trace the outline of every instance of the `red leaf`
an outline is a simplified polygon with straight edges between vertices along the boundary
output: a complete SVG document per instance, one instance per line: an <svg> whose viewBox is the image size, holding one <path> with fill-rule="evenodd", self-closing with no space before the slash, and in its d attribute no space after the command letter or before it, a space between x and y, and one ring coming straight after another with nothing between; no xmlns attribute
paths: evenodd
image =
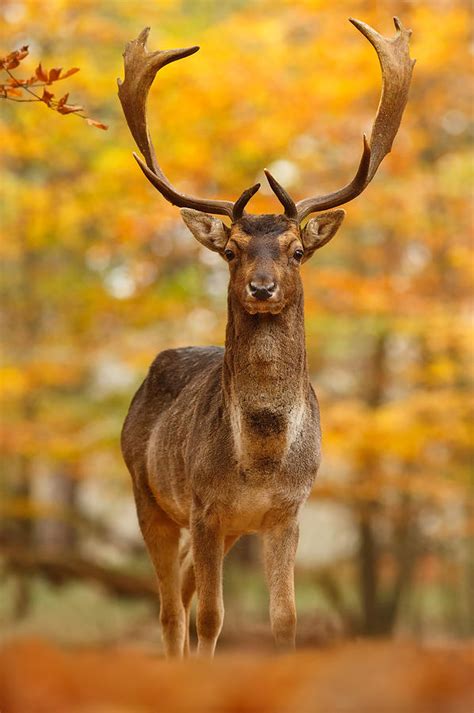
<svg viewBox="0 0 474 713"><path fill-rule="evenodd" d="M18 52L17 59L20 61L25 58L29 54L28 45L26 45L22 47L21 48Z"/></svg>
<svg viewBox="0 0 474 713"><path fill-rule="evenodd" d="M77 67L67 70L63 75L62 73L61 79L63 79L72 75L80 71L80 68L75 68Z"/></svg>
<svg viewBox="0 0 474 713"><path fill-rule="evenodd" d="M41 98L41 101L45 102L48 106L51 106L51 101L54 96L54 94L49 92L45 89L44 88L43 93L43 94Z"/></svg>
<svg viewBox="0 0 474 713"><path fill-rule="evenodd" d="M90 118L87 118L86 120L88 124L97 128L99 128L103 130L107 130L109 128L108 125L106 125L98 121L94 120Z"/></svg>
<svg viewBox="0 0 474 713"><path fill-rule="evenodd" d="M43 69L41 63L40 63L36 69L35 72L36 77L41 81L46 82L48 81L48 76L47 72Z"/></svg>
<svg viewBox="0 0 474 713"><path fill-rule="evenodd" d="M4 65L6 69L13 69L19 66L20 62L16 57L11 58L13 59L7 60L7 61L5 65Z"/></svg>
<svg viewBox="0 0 474 713"><path fill-rule="evenodd" d="M53 68L49 71L48 84L50 84L55 81L60 77L61 72L61 68Z"/></svg>
<svg viewBox="0 0 474 713"><path fill-rule="evenodd" d="M6 92L8 96L22 96L22 91L14 87L9 86L7 87L6 88Z"/></svg>
<svg viewBox="0 0 474 713"><path fill-rule="evenodd" d="M13 51L6 56L0 59L0 67L8 69L12 69L17 67L23 58L24 59L28 54L28 46L26 45L17 50Z"/></svg>
<svg viewBox="0 0 474 713"><path fill-rule="evenodd" d="M59 99L58 104L58 109L65 105L69 96L69 93L66 93L64 96Z"/></svg>
<svg viewBox="0 0 474 713"><path fill-rule="evenodd" d="M75 113L81 111L85 108L79 105L72 105L62 104L60 107L58 103L58 106L57 111L62 114L66 114Z"/></svg>

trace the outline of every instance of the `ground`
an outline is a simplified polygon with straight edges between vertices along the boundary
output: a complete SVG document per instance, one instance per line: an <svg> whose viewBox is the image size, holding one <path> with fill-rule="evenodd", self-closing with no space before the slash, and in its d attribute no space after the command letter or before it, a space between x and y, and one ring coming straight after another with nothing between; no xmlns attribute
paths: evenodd
<svg viewBox="0 0 474 713"><path fill-rule="evenodd" d="M212 663L193 658L182 662L166 661L154 651L125 646L86 648L62 648L43 639L29 639L8 642L0 652L0 667L3 673L0 694L1 713L312 713L469 713L474 705L472 649L466 645L443 644L424 646L408 641L354 641L317 649L307 649L293 654L221 653Z"/></svg>

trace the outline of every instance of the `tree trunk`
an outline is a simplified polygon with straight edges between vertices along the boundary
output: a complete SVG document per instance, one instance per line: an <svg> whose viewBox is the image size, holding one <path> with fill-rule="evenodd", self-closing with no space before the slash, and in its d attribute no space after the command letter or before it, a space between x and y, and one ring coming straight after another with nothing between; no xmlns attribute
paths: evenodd
<svg viewBox="0 0 474 713"><path fill-rule="evenodd" d="M373 530L373 526L372 519L374 511L374 504L368 504L363 507L360 514L359 527L359 536L360 540L359 553L359 580L362 615L362 630L365 635L373 635L377 633L377 608L378 580L377 573L378 559L376 541Z"/></svg>

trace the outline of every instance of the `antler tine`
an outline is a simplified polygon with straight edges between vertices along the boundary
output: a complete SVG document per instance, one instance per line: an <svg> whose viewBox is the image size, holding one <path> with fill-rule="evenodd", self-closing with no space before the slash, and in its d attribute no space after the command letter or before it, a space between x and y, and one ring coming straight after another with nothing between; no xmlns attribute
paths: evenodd
<svg viewBox="0 0 474 713"><path fill-rule="evenodd" d="M258 183L243 191L241 195L235 203L233 209L233 222L237 221L243 216L245 207L249 201L253 196L259 189L261 184Z"/></svg>
<svg viewBox="0 0 474 713"><path fill-rule="evenodd" d="M276 196L285 209L284 214L291 219L297 219L298 217L296 204L288 193L272 175L269 170L265 168L264 171L270 186Z"/></svg>
<svg viewBox="0 0 474 713"><path fill-rule="evenodd" d="M298 220L301 221L312 212L326 210L346 203L358 196L364 189L368 182L367 179L369 173L371 152L365 133L363 136L363 151L357 172L352 181L341 189L335 192L321 196L304 199L300 201L296 204Z"/></svg>
<svg viewBox="0 0 474 713"><path fill-rule="evenodd" d="M382 71L383 83L382 92L379 105L372 129L370 140L371 154L370 165L366 183L371 181L384 157L391 151L392 145L399 128L407 100L413 70L416 60L411 60L409 54L409 42L412 32L404 28L399 18L394 16L393 20L397 33L394 38L385 38L364 22L350 18L350 22L370 41L377 53Z"/></svg>
<svg viewBox="0 0 474 713"><path fill-rule="evenodd" d="M173 205L180 207L186 207L205 212L227 216L233 219L233 213L234 203L229 201L195 198L177 191L163 175L159 175L150 169L142 159L136 153L132 153L134 157L144 174L150 182L163 196L167 200Z"/></svg>
<svg viewBox="0 0 474 713"><path fill-rule="evenodd" d="M199 47L194 47L162 51L148 52L146 46L150 28L146 27L136 39L128 43L123 54L125 76L123 81L117 80L119 97L129 128L138 147L145 158L145 164L139 157L134 155L142 170L150 181L165 198L175 205L232 217L234 202L226 201L201 199L178 192L166 177L158 163L148 128L146 114L146 106L149 90L158 71L167 64L191 55L198 51Z"/></svg>
<svg viewBox="0 0 474 713"><path fill-rule="evenodd" d="M397 33L394 38L383 37L367 24L351 18L350 22L368 39L375 49L381 66L383 83L381 97L373 125L369 145L364 135L364 149L357 173L352 182L334 193L302 200L296 204L300 221L312 212L329 209L348 202L358 196L372 179L384 157L389 153L398 130L407 100L415 60L411 60L409 53L409 39L412 31L405 29L398 18L394 16L394 23Z"/></svg>

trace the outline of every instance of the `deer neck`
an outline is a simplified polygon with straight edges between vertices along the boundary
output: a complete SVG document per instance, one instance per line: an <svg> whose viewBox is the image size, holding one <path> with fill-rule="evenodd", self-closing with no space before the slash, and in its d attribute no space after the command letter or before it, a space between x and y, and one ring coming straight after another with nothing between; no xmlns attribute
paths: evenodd
<svg viewBox="0 0 474 713"><path fill-rule="evenodd" d="M233 295L229 293L223 381L225 400L229 410L235 451L242 468L247 471L255 468L260 472L268 469L274 471L286 456L292 443L301 429L305 411L309 386L306 357L304 326L303 295L277 315L251 315L243 309Z"/></svg>

